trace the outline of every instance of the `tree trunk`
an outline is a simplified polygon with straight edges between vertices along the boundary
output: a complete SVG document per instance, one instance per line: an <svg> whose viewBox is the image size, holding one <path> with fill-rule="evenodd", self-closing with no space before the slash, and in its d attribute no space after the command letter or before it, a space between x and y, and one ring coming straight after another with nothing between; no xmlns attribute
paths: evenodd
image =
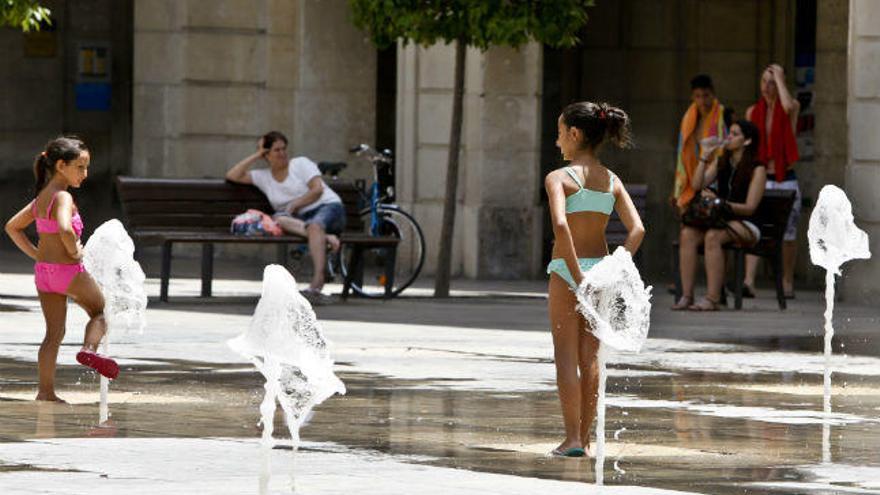
<svg viewBox="0 0 880 495"><path fill-rule="evenodd" d="M434 297L449 297L450 288L452 250L457 198L457 193L460 147L463 116L463 102L466 44L459 40L455 44L454 90L452 119L450 136L445 195L437 267L436 272Z"/></svg>

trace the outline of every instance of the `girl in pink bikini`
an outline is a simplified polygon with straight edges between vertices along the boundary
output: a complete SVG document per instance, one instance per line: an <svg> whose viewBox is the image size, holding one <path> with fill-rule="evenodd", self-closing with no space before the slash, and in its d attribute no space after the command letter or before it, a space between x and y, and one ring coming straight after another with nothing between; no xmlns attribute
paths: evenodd
<svg viewBox="0 0 880 495"><path fill-rule="evenodd" d="M90 318L86 326L83 346L76 356L77 361L111 379L115 379L119 371L117 363L108 357L95 352L106 331L104 315L104 298L97 283L85 270L82 263L83 249L81 238L83 224L68 187L78 188L86 178L91 155L82 141L72 137L60 137L49 142L45 150L38 155L34 164L36 198L7 222L5 230L14 243L27 255L35 260L35 282L46 323L46 334L38 353L39 388L36 400L61 401L55 393L54 384L57 356L65 331L68 296L84 309ZM23 231L35 221L39 240L36 247Z"/></svg>

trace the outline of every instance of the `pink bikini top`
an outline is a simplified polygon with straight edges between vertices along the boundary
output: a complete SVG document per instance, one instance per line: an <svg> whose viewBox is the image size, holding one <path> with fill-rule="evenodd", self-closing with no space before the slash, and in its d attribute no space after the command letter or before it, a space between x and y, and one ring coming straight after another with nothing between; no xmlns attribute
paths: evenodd
<svg viewBox="0 0 880 495"><path fill-rule="evenodd" d="M35 219L37 232L41 234L57 234L59 229L57 221L51 218L51 212L57 193L52 198L47 208L47 216L44 218L39 218L36 206L36 199L33 203L33 215ZM71 218L71 225L77 237L81 237L84 225L77 209Z"/></svg>

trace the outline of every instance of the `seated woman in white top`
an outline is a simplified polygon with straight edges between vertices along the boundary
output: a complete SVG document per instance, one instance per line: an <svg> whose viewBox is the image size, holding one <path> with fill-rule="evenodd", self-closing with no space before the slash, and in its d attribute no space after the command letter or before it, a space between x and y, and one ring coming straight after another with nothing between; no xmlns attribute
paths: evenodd
<svg viewBox="0 0 880 495"><path fill-rule="evenodd" d="M298 157L288 160L287 150L288 140L281 132L271 131L261 138L256 152L240 161L227 172L226 179L233 182L254 185L264 193L275 210L274 218L285 232L308 238L309 250L314 266L314 273L306 295L319 295L324 284L324 269L326 261L326 249L328 245L335 253L340 247L339 237L345 226L345 211L339 196L323 182L317 164L305 157ZM265 160L270 168L251 170L252 166L260 160Z"/></svg>

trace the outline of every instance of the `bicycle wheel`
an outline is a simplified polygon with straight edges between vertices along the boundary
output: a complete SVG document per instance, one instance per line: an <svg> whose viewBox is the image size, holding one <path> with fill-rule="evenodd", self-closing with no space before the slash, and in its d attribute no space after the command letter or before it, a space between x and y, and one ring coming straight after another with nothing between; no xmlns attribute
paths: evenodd
<svg viewBox="0 0 880 495"><path fill-rule="evenodd" d="M376 234L397 237L399 241L396 250L393 285L390 296L395 297L412 284L418 276L423 266L425 255L425 242L421 228L410 214L391 206L378 206L379 225ZM388 283L386 267L390 259L391 248L377 248L363 251L363 275L352 281L352 290L365 297L378 298L386 297L385 290ZM346 278L350 265L352 247L343 245L337 265L340 273ZM370 229L370 211L366 210L361 214L367 233Z"/></svg>

